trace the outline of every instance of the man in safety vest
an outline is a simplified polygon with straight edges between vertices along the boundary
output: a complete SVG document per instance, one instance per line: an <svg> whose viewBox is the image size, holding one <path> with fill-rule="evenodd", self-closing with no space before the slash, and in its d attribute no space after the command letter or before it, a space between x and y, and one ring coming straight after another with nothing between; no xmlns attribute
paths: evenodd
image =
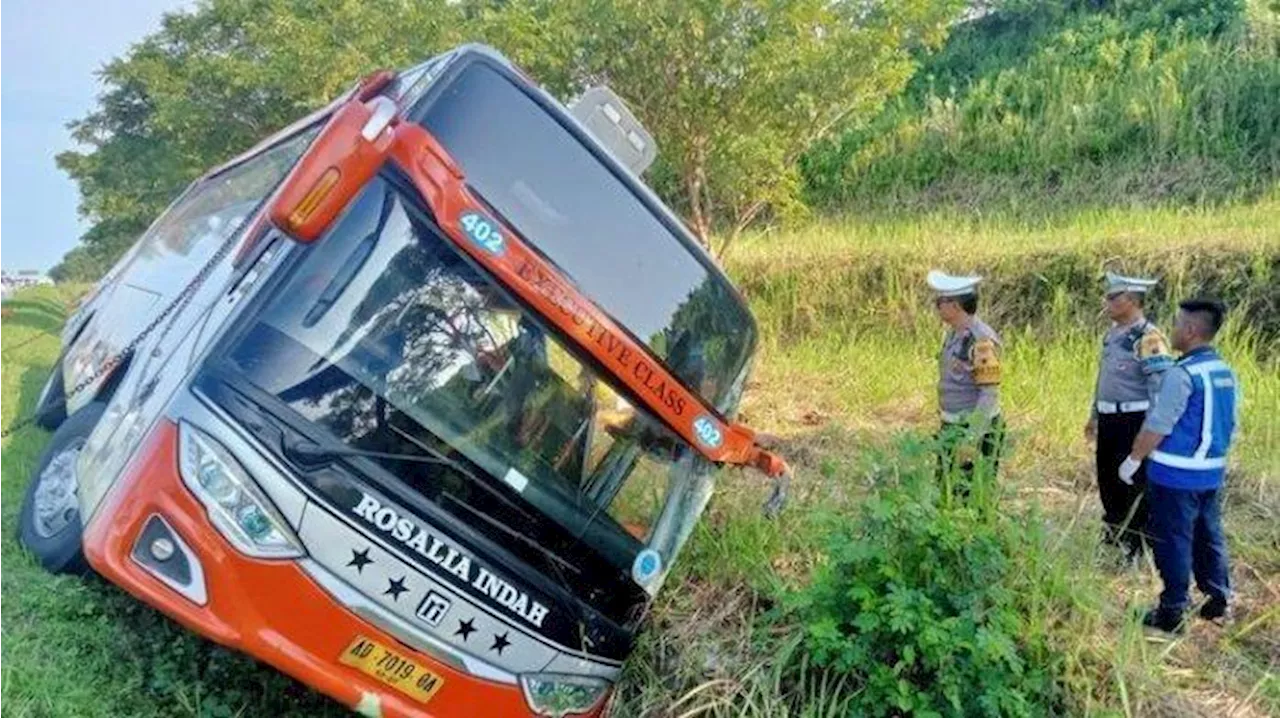
<svg viewBox="0 0 1280 718"><path fill-rule="evenodd" d="M1183 615L1190 602L1189 587L1192 574L1200 591L1208 596L1198 615L1209 620L1226 618L1230 593L1228 561L1221 519L1221 494L1227 455L1236 423L1237 385L1235 375L1211 344L1226 315L1224 304L1211 298L1182 301L1171 339L1175 349L1183 353L1173 368L1164 373L1159 394L1118 474L1122 481L1130 482L1144 459L1148 459L1148 529L1155 561L1164 585L1158 606L1147 613L1143 624L1168 632L1184 631Z"/></svg>

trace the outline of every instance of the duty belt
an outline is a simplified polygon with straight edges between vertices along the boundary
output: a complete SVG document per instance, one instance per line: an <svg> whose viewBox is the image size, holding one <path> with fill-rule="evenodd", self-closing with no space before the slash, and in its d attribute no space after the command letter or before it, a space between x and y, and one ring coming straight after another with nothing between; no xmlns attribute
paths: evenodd
<svg viewBox="0 0 1280 718"><path fill-rule="evenodd" d="M1100 414L1132 413L1148 411L1151 402L1147 400L1138 400L1140 401L1116 402L1096 401L1096 411Z"/></svg>

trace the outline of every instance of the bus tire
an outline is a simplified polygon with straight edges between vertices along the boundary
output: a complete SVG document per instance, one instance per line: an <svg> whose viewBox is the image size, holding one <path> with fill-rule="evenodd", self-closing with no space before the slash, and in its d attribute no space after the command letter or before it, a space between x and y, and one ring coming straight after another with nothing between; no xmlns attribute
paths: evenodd
<svg viewBox="0 0 1280 718"><path fill-rule="evenodd" d="M83 529L77 496L77 458L106 408L105 403L95 402L84 407L66 420L55 432L28 485L19 514L18 538L46 570L55 573L83 575L91 572L82 550Z"/></svg>

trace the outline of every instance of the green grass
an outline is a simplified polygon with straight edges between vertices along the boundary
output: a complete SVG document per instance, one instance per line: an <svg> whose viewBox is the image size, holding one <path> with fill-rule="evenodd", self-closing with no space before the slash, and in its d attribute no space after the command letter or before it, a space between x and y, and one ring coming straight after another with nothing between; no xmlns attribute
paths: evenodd
<svg viewBox="0 0 1280 718"><path fill-rule="evenodd" d="M627 715L705 710L711 715L835 715L848 694L791 676L777 665L803 627L774 606L787 589L805 585L823 561L830 520L847 523L877 486L876 476L902 459L888 448L935 425L935 356L942 333L922 278L932 265L990 276L982 313L997 316L1007 345L1002 400L1012 431L1013 453L1002 471L1001 509L1028 523L1038 516L1048 527L1049 540L1017 558L1013 572L1041 579L1021 586L1038 609L1028 612L1062 657L1071 714L1140 716L1265 715L1280 713L1280 610L1280 423L1280 338L1273 319L1280 290L1280 203L1270 200L1219 211L1156 209L1090 211L1043 223L937 214L905 219L829 222L747 237L730 258L728 268L747 294L764 333L761 355L741 413L749 424L781 435L782 451L799 466L791 508L774 524L757 517L765 491L757 476L729 474L672 579L681 590L664 594L654 615L658 627L632 661L623 706ZM1166 321L1177 298L1207 288L1227 294L1238 309L1219 342L1246 392L1241 429L1233 454L1225 519L1239 600L1238 621L1224 631L1201 624L1176 644L1147 641L1135 620L1160 590L1153 567L1121 572L1096 543L1101 526L1090 447L1083 438L1102 329L1098 276L1104 264L1160 275L1166 288L1156 296L1151 310Z"/></svg>
<svg viewBox="0 0 1280 718"><path fill-rule="evenodd" d="M48 440L48 433L31 426L4 438L0 500L0 590L3 596L3 653L1 661L2 715L26 718L148 717L195 716L219 718L278 715L335 716L350 715L343 708L284 676L249 659L206 642L102 580L52 576L44 572L16 542L16 518L28 480ZM2 397L3 426L29 413L60 347L56 334L75 288L27 291L4 303Z"/></svg>
<svg viewBox="0 0 1280 718"><path fill-rule="evenodd" d="M1220 208L1134 208L1114 207L1094 208L1029 220L1012 213L979 213L948 210L863 218L854 212L843 218L823 219L807 225L747 233L731 251L730 268L743 269L765 261L771 265L812 262L829 258L843 259L866 253L915 256L926 255L939 261L976 261L1040 251L1069 249L1078 253L1108 250L1120 244L1133 253L1179 247L1190 247L1250 251L1280 247L1274 220L1280 209L1280 183L1269 195L1256 202Z"/></svg>
<svg viewBox="0 0 1280 718"><path fill-rule="evenodd" d="M1152 567L1119 573L1095 541L1101 529L1089 447L1081 436L1094 369L1096 339L1081 330L1044 347L1028 336L1011 335L1003 397L1015 448L1000 477L1006 491L999 504L1020 522L1041 516L1051 535L1032 552L1016 556L1011 573L1039 577L1021 585L1034 605L1038 629L1063 656L1072 715L1216 715L1224 707L1242 708L1240 715L1268 715L1280 710L1280 689L1274 675L1280 628L1276 598L1280 589L1280 496L1276 495L1280 441L1274 419L1280 409L1280 372L1274 362L1262 366L1233 341L1224 346L1249 393L1240 440L1235 450L1226 521L1239 604L1239 621L1225 632L1199 624L1186 639L1170 646L1148 643L1135 621L1154 599L1160 588ZM756 517L764 491L757 476L726 475L716 500L682 561L678 592L663 596L655 615L662 629L649 638L630 669L642 685L626 704L632 714L663 713L681 696L691 696L680 708L707 707L713 715L737 715L749 695L769 695L787 711L750 710L751 715L798 714L795 681L775 671L779 639L804 630L789 618L769 619L760 607L772 605L785 587L803 586L823 559L830 514L844 521L876 487L875 475L900 459L876 451L934 424L932 375L936 336L922 331L918 337L873 336L831 337L768 350L743 411L750 423L782 434L782 451L800 464L792 504L776 525ZM813 714L846 697L836 693L817 703L798 699ZM648 687L659 676L664 689Z"/></svg>
<svg viewBox="0 0 1280 718"><path fill-rule="evenodd" d="M1121 0L1107 3L1003 3L982 18L956 26L939 54L924 59L909 88L870 123L850 129L810 152L803 162L809 201L827 209L855 207L917 212L943 205L1034 213L1092 206L1220 204L1263 195L1280 175L1280 13L1270 1Z"/></svg>

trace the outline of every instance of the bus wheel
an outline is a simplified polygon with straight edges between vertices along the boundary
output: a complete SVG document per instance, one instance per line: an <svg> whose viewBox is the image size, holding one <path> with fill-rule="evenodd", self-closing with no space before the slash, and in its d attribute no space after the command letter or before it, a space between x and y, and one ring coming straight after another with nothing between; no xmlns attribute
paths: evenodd
<svg viewBox="0 0 1280 718"><path fill-rule="evenodd" d="M77 494L77 465L79 456L105 408L105 403L96 402L86 406L65 421L54 434L29 483L19 515L19 540L37 559L46 570L55 573L85 574L90 570L81 550L82 525Z"/></svg>

